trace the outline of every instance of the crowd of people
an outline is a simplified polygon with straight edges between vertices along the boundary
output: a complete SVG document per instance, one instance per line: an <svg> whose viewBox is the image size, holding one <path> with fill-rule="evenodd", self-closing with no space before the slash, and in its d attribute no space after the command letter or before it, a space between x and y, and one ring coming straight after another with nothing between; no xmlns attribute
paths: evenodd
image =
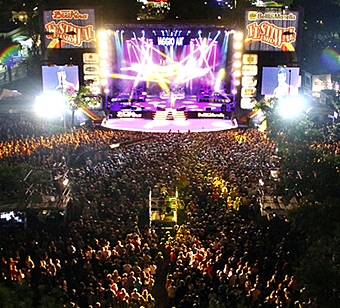
<svg viewBox="0 0 340 308"><path fill-rule="evenodd" d="M291 263L296 253L293 236L289 233L289 224L284 218L261 216L261 201L264 194L272 191L270 172L276 166L271 158L276 154L275 144L255 128L203 133L147 133L93 129L81 129L64 134L48 136L42 126L23 121L4 122L0 127L1 143L1 160L11 164L29 164L34 170L58 167L57 173L68 176L70 193L60 220L27 213L27 223L13 229L1 228L3 235L1 245L0 284L10 286L26 283L32 291L35 307L43 307L42 300L45 296L53 297L60 307L152 307L166 308L201 307L217 308L232 307L249 308L258 307L277 308L312 307L313 302L293 275ZM150 221L148 199L150 191L177 197L183 206L184 218L169 229L156 228ZM109 146L120 143L116 148Z"/></svg>

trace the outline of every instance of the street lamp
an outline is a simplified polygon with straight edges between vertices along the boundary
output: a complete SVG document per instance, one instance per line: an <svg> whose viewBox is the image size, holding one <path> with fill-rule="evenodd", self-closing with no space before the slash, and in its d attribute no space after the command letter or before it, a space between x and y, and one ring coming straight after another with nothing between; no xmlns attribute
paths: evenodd
<svg viewBox="0 0 340 308"><path fill-rule="evenodd" d="M62 47L62 42L63 38L57 33L53 31L46 31L45 34L47 36L52 36L48 38L54 40L58 40L58 49L61 49ZM74 31L69 31L64 34L71 35L76 35L76 32ZM54 50L54 47L53 48Z"/></svg>
<svg viewBox="0 0 340 308"><path fill-rule="evenodd" d="M60 50L62 46L61 41L62 43L62 38L59 36L55 36L56 33L52 31L48 31L44 33L46 34L44 35L48 36L52 36L52 39L58 39L59 44L58 47ZM76 32L74 31L69 31L65 33L68 35L76 35Z"/></svg>

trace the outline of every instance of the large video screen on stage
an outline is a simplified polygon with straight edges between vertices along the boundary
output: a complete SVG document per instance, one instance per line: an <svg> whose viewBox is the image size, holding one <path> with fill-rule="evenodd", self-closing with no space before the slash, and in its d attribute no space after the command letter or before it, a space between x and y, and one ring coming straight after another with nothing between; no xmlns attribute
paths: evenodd
<svg viewBox="0 0 340 308"><path fill-rule="evenodd" d="M298 67L263 67L262 72L262 80L261 95L272 95L278 97L288 95L298 95L298 89L300 86L300 78L299 74L300 70Z"/></svg>
<svg viewBox="0 0 340 308"><path fill-rule="evenodd" d="M79 77L78 66L42 66L42 72L43 90L44 92L51 91L77 91L79 88Z"/></svg>
<svg viewBox="0 0 340 308"><path fill-rule="evenodd" d="M178 100L188 95L198 95L198 93L209 95L213 93L224 93L230 91L231 67L230 57L232 50L232 44L234 32L227 29L214 27L206 28L177 28L166 29L149 27L146 29L139 27L126 29L110 28L109 53L110 63L109 67L110 73L109 81L111 93L115 97L145 92L149 95L156 95L164 99L172 95Z"/></svg>

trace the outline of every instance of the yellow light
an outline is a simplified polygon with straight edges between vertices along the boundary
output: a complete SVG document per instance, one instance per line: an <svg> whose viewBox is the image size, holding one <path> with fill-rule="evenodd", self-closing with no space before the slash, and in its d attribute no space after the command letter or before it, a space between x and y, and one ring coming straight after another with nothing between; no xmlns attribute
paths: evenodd
<svg viewBox="0 0 340 308"><path fill-rule="evenodd" d="M237 50L241 50L243 46L242 42L235 42L234 44L234 48Z"/></svg>
<svg viewBox="0 0 340 308"><path fill-rule="evenodd" d="M234 79L234 84L235 86L239 86L240 84L240 80L236 79L235 81Z"/></svg>
<svg viewBox="0 0 340 308"><path fill-rule="evenodd" d="M242 65L241 61L237 60L238 61L234 61L233 66L236 68L240 68Z"/></svg>
<svg viewBox="0 0 340 308"><path fill-rule="evenodd" d="M234 76L237 77L241 77L241 71L239 70L235 70L234 72Z"/></svg>
<svg viewBox="0 0 340 308"><path fill-rule="evenodd" d="M106 86L108 82L107 83L107 79L101 79L100 82L102 86ZM109 89L105 89L104 93L105 91L105 93L109 93Z"/></svg>
<svg viewBox="0 0 340 308"><path fill-rule="evenodd" d="M242 56L242 52L238 52L240 51L234 53L234 58L236 59L240 59Z"/></svg>
<svg viewBox="0 0 340 308"><path fill-rule="evenodd" d="M103 77L107 77L109 73L107 68L101 68L100 71L100 76Z"/></svg>
<svg viewBox="0 0 340 308"><path fill-rule="evenodd" d="M102 50L107 50L108 46L107 47L107 42L105 41L99 41L98 45L101 51Z"/></svg>
<svg viewBox="0 0 340 308"><path fill-rule="evenodd" d="M241 32L236 32L235 36L234 36L236 41L242 41L243 39L243 33Z"/></svg>
<svg viewBox="0 0 340 308"><path fill-rule="evenodd" d="M107 40L107 31L105 30L99 30L98 33L98 39L101 40Z"/></svg>
<svg viewBox="0 0 340 308"><path fill-rule="evenodd" d="M108 55L108 51L106 50L100 50L99 53L99 57L102 59L107 59Z"/></svg>
<svg viewBox="0 0 340 308"><path fill-rule="evenodd" d="M103 67L107 67L108 65L108 64L107 60L103 59L101 60L100 61L100 66Z"/></svg>

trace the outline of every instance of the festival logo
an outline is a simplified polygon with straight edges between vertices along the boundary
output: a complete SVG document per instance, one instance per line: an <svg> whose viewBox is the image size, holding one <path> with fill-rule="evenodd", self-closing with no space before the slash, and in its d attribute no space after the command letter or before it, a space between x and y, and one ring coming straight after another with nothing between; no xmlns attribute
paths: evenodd
<svg viewBox="0 0 340 308"><path fill-rule="evenodd" d="M46 48L89 48L94 47L96 42L95 31L95 23L94 10L90 9L80 10L60 10L44 11L43 15L44 17L45 45Z"/></svg>
<svg viewBox="0 0 340 308"><path fill-rule="evenodd" d="M245 49L248 51L288 51L293 52L295 49L297 37L298 21L298 12L286 12L282 10L275 11L246 11L246 24Z"/></svg>

